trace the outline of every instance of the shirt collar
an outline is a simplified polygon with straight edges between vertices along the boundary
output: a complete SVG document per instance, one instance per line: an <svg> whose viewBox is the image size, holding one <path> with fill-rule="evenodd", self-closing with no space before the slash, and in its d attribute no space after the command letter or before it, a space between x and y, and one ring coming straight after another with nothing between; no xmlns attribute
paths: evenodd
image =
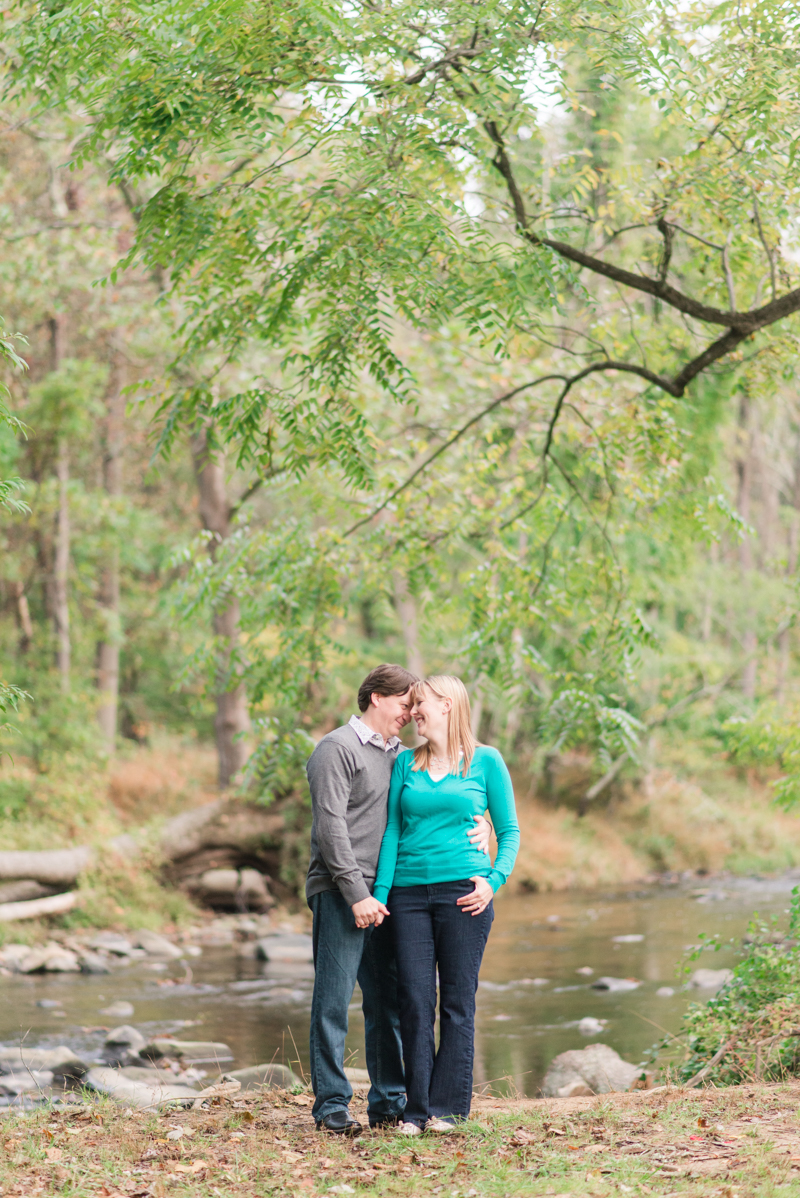
<svg viewBox="0 0 800 1198"><path fill-rule="evenodd" d="M372 729L356 715L352 715L348 725L354 729L362 744L369 743L386 751L393 751L401 744L398 736L392 736L386 742L380 734Z"/></svg>

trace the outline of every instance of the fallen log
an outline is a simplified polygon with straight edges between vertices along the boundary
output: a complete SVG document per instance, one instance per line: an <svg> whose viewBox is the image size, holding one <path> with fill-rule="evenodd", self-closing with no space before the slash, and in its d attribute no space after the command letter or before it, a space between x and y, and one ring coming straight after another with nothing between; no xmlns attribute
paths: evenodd
<svg viewBox="0 0 800 1198"><path fill-rule="evenodd" d="M92 850L87 845L75 848L38 851L0 851L0 880L33 879L44 885L56 885L60 886L73 885L92 859Z"/></svg>
<svg viewBox="0 0 800 1198"><path fill-rule="evenodd" d="M63 913L73 908L77 902L77 897L74 891L31 900L0 904L0 922L7 922Z"/></svg>

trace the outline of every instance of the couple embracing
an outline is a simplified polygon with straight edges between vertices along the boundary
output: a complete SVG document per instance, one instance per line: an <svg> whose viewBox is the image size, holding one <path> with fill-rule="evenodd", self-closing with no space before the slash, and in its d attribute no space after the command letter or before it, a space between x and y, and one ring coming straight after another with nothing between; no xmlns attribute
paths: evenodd
<svg viewBox="0 0 800 1198"><path fill-rule="evenodd" d="M471 729L469 697L461 680L437 675L422 681L400 666L384 664L371 671L357 692L360 715L322 738L307 765L313 812L311 858L305 891L313 914L315 981L311 1016L310 1053L316 1127L344 1135L358 1135L363 1128L348 1112L353 1092L343 1069L349 1005L358 980L363 997L367 1065L371 1083L367 1104L370 1128L390 1128L410 1137L425 1131L447 1133L469 1115L473 1074L475 998L481 961L494 916L492 897L512 871L520 841L511 778L499 752L477 744ZM424 744L406 751L397 735L413 717ZM491 826L485 817L488 810L499 845L494 866L488 855ZM438 970L440 1033L438 1050L434 1041Z"/></svg>

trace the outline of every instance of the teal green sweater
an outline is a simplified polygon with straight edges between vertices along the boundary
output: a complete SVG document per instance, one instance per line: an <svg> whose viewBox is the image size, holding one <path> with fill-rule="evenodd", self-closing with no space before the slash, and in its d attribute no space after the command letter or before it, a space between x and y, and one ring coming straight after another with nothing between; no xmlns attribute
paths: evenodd
<svg viewBox="0 0 800 1198"><path fill-rule="evenodd" d="M414 757L412 752L401 753L394 766L389 791L387 827L382 842L373 894L376 899L385 903L392 885L403 887L459 880L479 876L486 877L495 892L506 881L514 865L519 847L520 835L510 774L501 756L496 749L480 746L475 751L467 776L449 774L434 782L427 771L413 771ZM486 814L487 807L497 836L498 850L493 868L486 854L473 847L467 837L468 831L475 828L474 816Z"/></svg>

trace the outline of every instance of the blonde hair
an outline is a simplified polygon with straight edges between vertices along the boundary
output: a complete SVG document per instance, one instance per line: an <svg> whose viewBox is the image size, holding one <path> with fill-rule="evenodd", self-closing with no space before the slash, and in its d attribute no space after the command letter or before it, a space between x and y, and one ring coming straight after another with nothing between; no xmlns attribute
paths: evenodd
<svg viewBox="0 0 800 1198"><path fill-rule="evenodd" d="M426 689L441 700L450 699L452 704L448 719L447 749L450 760L450 773L458 774L459 754L463 754L462 776L467 777L477 743L472 731L470 702L467 690L461 680L456 676L435 675L416 683L412 689L412 695L415 702L421 697ZM414 771L429 769L432 754L431 746L427 743L414 749Z"/></svg>

